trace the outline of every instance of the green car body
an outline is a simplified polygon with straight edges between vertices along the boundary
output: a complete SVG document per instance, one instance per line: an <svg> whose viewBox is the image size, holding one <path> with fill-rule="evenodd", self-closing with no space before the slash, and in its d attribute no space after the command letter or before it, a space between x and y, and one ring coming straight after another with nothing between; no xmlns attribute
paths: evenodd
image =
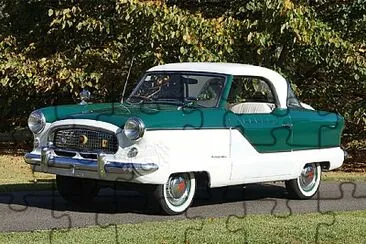
<svg viewBox="0 0 366 244"><path fill-rule="evenodd" d="M34 134L34 150L25 155L25 160L37 171L56 174L58 188L62 196L69 201L89 200L96 195L99 182L116 182L147 185L165 213L176 214L184 212L193 201L197 184L205 184L208 188L251 183L277 181L285 181L289 194L302 199L312 198L319 189L321 171L331 170L341 166L345 155L340 146L344 122L343 117L336 113L314 110L311 106L299 102L285 79L276 72L262 67L239 64L213 63L178 63L152 67L148 70L126 101L113 103L91 103L83 100L80 104L52 106L38 109L30 115L29 126Z"/></svg>

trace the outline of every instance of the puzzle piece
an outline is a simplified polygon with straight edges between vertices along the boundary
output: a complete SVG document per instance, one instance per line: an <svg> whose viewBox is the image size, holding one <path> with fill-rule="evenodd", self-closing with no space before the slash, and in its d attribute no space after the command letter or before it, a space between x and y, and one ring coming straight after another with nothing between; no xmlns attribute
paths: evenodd
<svg viewBox="0 0 366 244"><path fill-rule="evenodd" d="M143 196L139 195L133 195L134 202L133 206L128 207L122 203L126 203L126 199L117 188L116 189L117 184L113 184L113 194L99 196L98 201L103 198L107 203L103 203L110 206L111 202L113 204L113 208L109 208L109 212L105 213L103 209L96 209L95 218L95 225L99 226L102 229L108 230L113 228L115 237L115 242L118 243L119 239L118 227L117 226L120 222L120 217L118 217L118 214L125 211L140 212L148 211L147 213L155 209L151 209L151 202ZM160 105L156 103L156 111L154 111L154 105L150 105L140 104L139 107L140 112L146 115L154 115L159 111ZM149 148L144 148L143 147L144 151L149 150L155 150L157 156L161 157L167 149L157 144L158 148L154 148L150 146ZM198 117L202 115L201 111L193 110L188 110L190 111L183 110L183 116L188 113L189 114L196 113ZM129 179L123 178L123 182L130 182L134 178L133 174ZM139 203L136 207L136 198L143 203L142 207ZM144 159L139 158L139 162L140 161L152 160L150 159ZM154 160L160 162L160 161L164 162L164 160ZM201 126L201 122L199 122L199 126ZM185 216L189 219L188 215ZM121 131L118 133L122 133L122 129ZM156 206L156 203L152 204ZM193 127L196 126L192 124Z"/></svg>
<svg viewBox="0 0 366 244"><path fill-rule="evenodd" d="M183 127L184 130L189 129L200 129L207 125L207 123L205 120L204 114L202 110L201 109L193 108L186 108L182 107L181 109L182 113L182 116L186 118L185 121L186 122ZM189 118L187 117L188 115L189 117Z"/></svg>
<svg viewBox="0 0 366 244"><path fill-rule="evenodd" d="M245 227L237 227L241 225L236 224L234 228L232 227L231 227L230 223L233 223L231 222L236 220L235 219L239 220L239 222L241 222L245 221L245 217L247 216L247 204L245 200L244 200L242 204L243 204L243 212L242 214L238 216L233 214L228 216L225 222L225 227L229 232L234 233L238 233L238 232L242 235L244 235L244 243L248 243L248 233L245 229ZM245 197L244 190L243 192L243 197Z"/></svg>
<svg viewBox="0 0 366 244"><path fill-rule="evenodd" d="M203 217L201 216L189 216L188 211L184 213L186 219L191 220L199 220L199 222L198 226L189 227L185 230L184 234L184 238L183 243L191 243L189 237L192 233L192 232L201 231L202 231L203 227L204 227L205 221Z"/></svg>
<svg viewBox="0 0 366 244"><path fill-rule="evenodd" d="M258 215L258 213L269 215L268 220L269 222L274 221L269 218L279 219L288 218L292 218L293 212L289 204L291 200L287 199L281 199L284 197L286 197L284 188L281 194L277 196L281 198L268 198L267 198L266 194L260 195L257 197L250 196L254 193L252 192L248 191L247 198L243 202L243 213L240 215L232 215L227 217L226 224L226 228L228 232L233 234L238 233L245 237L244 243L249 243L259 241L257 239L253 239L253 230L250 226L250 222L255 221L251 219L247 220L248 215ZM264 187L257 185L251 190L259 189ZM268 186L264 186L265 187L271 187L269 184ZM264 191L265 194L268 191Z"/></svg>
<svg viewBox="0 0 366 244"><path fill-rule="evenodd" d="M104 201L98 205L104 206L113 204L113 207L109 207L107 213L96 209L95 218L95 224L103 229L113 229L115 234L115 243L124 242L123 236L120 235L118 225L121 224L121 219L120 214L125 213L132 219L132 223L139 222L164 219L166 220L171 219L184 219L201 220L202 218L195 216L190 216L188 212L185 212L184 215L180 215L172 217L168 216L165 217L159 216L157 201L133 191L132 192L120 191L122 190L116 186L119 184L114 184L113 195L109 190L109 194L105 195L99 195L97 201ZM191 231L199 230L203 224L195 223L192 227L187 229L182 237L187 241L187 237ZM184 243L188 243L185 240Z"/></svg>
<svg viewBox="0 0 366 244"><path fill-rule="evenodd" d="M199 195L194 204L188 211L191 212L201 213L200 217L205 216L206 218L203 222L204 225L194 231L202 231L202 235L207 234L210 229L211 218L207 219L207 217L225 217L227 218L222 229L222 235L231 235L230 239L242 242L244 237L244 242L248 242L248 233L242 222L250 211L253 213L259 213L276 214L273 210L277 203L277 199L262 199L266 197L285 197L285 192L284 188L277 185L268 185L251 184L244 187L240 186L224 187L216 189L210 189L203 200ZM204 206L202 207L207 208L213 204L213 211L207 210L195 211L195 206ZM287 212L291 213L291 209L287 208L285 212L287 215ZM279 217L284 217L284 214L276 216ZM258 207L258 201L262 202ZM220 213L217 212L217 208L219 208ZM222 207L214 207L222 205ZM198 236L196 232L194 236ZM215 231L219 231L216 228Z"/></svg>
<svg viewBox="0 0 366 244"><path fill-rule="evenodd" d="M59 216L55 210L55 194L56 188L55 183L53 183L52 196L52 208L51 215L53 219L58 220L63 219L67 219L67 229L63 228L61 232L68 232L72 227L71 217L67 214L60 214ZM58 234L60 232L59 227L53 227L49 233L49 242L52 243L53 243L55 231L57 230Z"/></svg>
<svg viewBox="0 0 366 244"><path fill-rule="evenodd" d="M339 187L337 192L333 191L323 191L319 193L317 197L318 201L318 212L322 214L331 215L334 219L329 223L322 223L318 224L317 228L317 232L315 240L316 243L320 242L320 238L322 231L326 228L331 226L336 223L337 216L334 211L343 211L346 205L348 210L358 210L360 205L365 207L366 201L366 184L363 182L354 183L356 182L343 182L339 183ZM353 197L355 200L351 200Z"/></svg>
<svg viewBox="0 0 366 244"><path fill-rule="evenodd" d="M119 237L118 228L117 226L120 222L117 216L117 220L113 220L114 215L118 214L123 208L116 206L121 204L121 198L118 198L116 193L118 189L114 188L113 200L115 207L113 213L107 214L97 212L95 215L95 224L99 226L103 229L107 229L110 228L114 229L116 243L118 243ZM182 116L185 116L187 114L192 114L196 115L196 124L190 124L184 127L185 129L189 127L194 129L198 127L202 126L203 115L201 110L194 109L182 109ZM133 213L136 209L139 212L147 211L148 214L151 211L156 211L157 203L155 202L153 203L149 202L151 199L141 196L137 197L144 203L142 207L140 204L139 208L131 209ZM147 115L154 115L156 114L151 106L146 107L146 105L140 105L139 107L141 112ZM167 148L161 148L161 144L158 148L145 148L145 150L154 150L158 156L162 157ZM194 226L190 229L186 229L184 236L185 240L187 240L187 236L190 231L200 229L200 226ZM183 215L188 219L201 219L198 217L190 217L187 212ZM157 111L159 111L160 105L156 103ZM156 160L163 162L166 160ZM133 179L133 178L128 179L127 182ZM136 195L134 198L136 199ZM112 199L108 199L109 201ZM126 181L126 179L123 180Z"/></svg>
<svg viewBox="0 0 366 244"><path fill-rule="evenodd" d="M95 224L101 228L102 229L112 228L115 236L114 235L115 243L119 243L118 232L118 228L116 223L109 223L105 224L101 223L100 219L100 215L98 209L97 212L95 214ZM119 202L117 199L116 191L115 190L113 196L114 208L114 212L117 213L118 209L117 203Z"/></svg>
<svg viewBox="0 0 366 244"><path fill-rule="evenodd" d="M61 228L66 228L66 232L71 226L71 218L66 214L59 215L57 212L61 209L56 208L54 202L55 199L53 194L49 192L15 192L6 194L8 197L9 204L7 206L9 207L10 211L3 209L5 203L4 194L0 197L0 206L2 209L2 219L1 230L6 232L11 231L32 231L38 229L50 229L47 239L52 243L53 235L53 230Z"/></svg>
<svg viewBox="0 0 366 244"><path fill-rule="evenodd" d="M198 191L195 197L195 200L192 207L186 212L194 217L186 217L192 219L198 219L202 220L201 225L197 228L190 228L190 231L201 231L206 223L211 221L204 218L211 217L218 217L222 215L224 216L236 213L236 211L232 212L229 208L222 212L217 216L211 215L210 216L211 212L208 208L207 211L195 211L194 207L200 207L200 206L204 207L212 205L216 205L220 204L231 203L231 202L235 203L242 200L243 190L244 189L240 186L235 187L228 187L212 188L202 189ZM188 240L187 234L185 240Z"/></svg>
<svg viewBox="0 0 366 244"><path fill-rule="evenodd" d="M306 124L307 128L307 132L312 134L308 134L306 140L301 140L300 136L304 135L299 133L304 129L298 126L294 125L294 138L290 145L296 148L304 148L308 147L319 148L332 146L336 146L330 143L329 138L333 138L331 143L337 142L337 138L336 134L339 130L340 126L344 123L341 123L340 119L336 113L325 111L321 111L317 110L316 113L314 110L315 117L317 117L313 124L310 123ZM300 115L300 121L302 118ZM305 141L308 140L308 142Z"/></svg>
<svg viewBox="0 0 366 244"><path fill-rule="evenodd" d="M310 200L305 201L301 200L277 199L259 199L255 201L256 205L261 205L262 202L268 202L272 204L271 216L275 218L292 218L293 213L302 213L304 210L321 214L321 216L329 216L325 218L319 217L319 221L311 231L309 228L309 233L314 233L314 242L321 242L321 237L322 233L325 233L326 229L334 225L337 221L337 215L334 211L341 211L345 209L345 205L348 210L359 209L360 204L365 205L366 204L365 183L340 183L338 184L325 182L324 187L322 188L317 196ZM246 240L248 240L247 230L246 230L245 225L241 227L240 223L245 223L245 217L252 213L251 208L252 206L252 211L255 210L249 201L247 200L243 202L243 214L241 215L228 216L226 224L228 230L234 233L241 232L246 236ZM358 199L358 202L353 202L352 198ZM332 233L326 232L328 236Z"/></svg>
<svg viewBox="0 0 366 244"><path fill-rule="evenodd" d="M243 212L239 215L229 215L226 220L226 228L228 232L233 234L238 233L246 237L244 243L250 243L250 233L245 224L248 214L257 214L259 213L270 214L275 217L282 218L288 217L292 215L292 211L288 204L289 200L281 199L268 199L268 197L277 197L281 198L285 196L283 187L281 188L282 192L277 190L278 191L273 191L280 187L276 185L264 184L252 184L245 186L242 196L243 196L242 205ZM283 208L283 205L279 206L279 202L285 202L285 208Z"/></svg>
<svg viewBox="0 0 366 244"><path fill-rule="evenodd" d="M104 196L99 196L98 201L102 198L108 203L103 203L102 207L103 206L112 204L114 206L111 208L109 207L107 213L103 212L104 207L101 212L100 208L95 210L95 224L102 229L113 229L115 243L120 243L119 238L118 226L119 222L119 216L116 220L116 214L121 212L128 211L134 212L140 209L147 209L147 203L143 197L139 195L127 195L128 199L133 199L134 201L138 198L140 203L141 199L144 202L143 207L139 206L136 209L136 203L132 206L128 202L128 200L126 205L126 197L118 194L118 183L114 181L112 189L113 194L103 195ZM134 176L132 174L129 179L123 178L125 183L131 182ZM116 180L119 181L118 177Z"/></svg>
<svg viewBox="0 0 366 244"><path fill-rule="evenodd" d="M291 141L291 129L285 126L286 123L290 123L287 110L276 113L260 114L235 114L230 111L226 111L223 117L223 122L224 128L229 128L232 130L237 130L241 133L243 133L245 139L249 141L259 152L268 152L278 150L278 148L289 150L289 146Z"/></svg>

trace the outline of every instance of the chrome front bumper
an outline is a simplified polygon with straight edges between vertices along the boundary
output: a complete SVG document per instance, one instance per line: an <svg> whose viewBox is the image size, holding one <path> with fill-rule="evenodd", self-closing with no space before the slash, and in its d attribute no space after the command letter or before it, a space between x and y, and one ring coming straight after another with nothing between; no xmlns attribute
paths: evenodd
<svg viewBox="0 0 366 244"><path fill-rule="evenodd" d="M27 153L25 156L25 161L33 166L34 171L64 175L87 178L91 178L105 180L130 180L134 178L154 172L159 169L155 163L130 163L115 161L111 161L107 159L107 155L102 153L97 154L97 160L74 157L64 157L56 155L53 148L48 148L46 147L41 150L41 154L31 153Z"/></svg>

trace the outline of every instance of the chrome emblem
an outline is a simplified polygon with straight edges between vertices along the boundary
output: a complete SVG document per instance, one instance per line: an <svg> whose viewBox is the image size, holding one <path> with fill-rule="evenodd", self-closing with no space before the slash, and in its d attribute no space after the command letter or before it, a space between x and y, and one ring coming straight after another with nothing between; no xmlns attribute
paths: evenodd
<svg viewBox="0 0 366 244"><path fill-rule="evenodd" d="M101 147L103 148L107 148L109 143L108 140L103 139L101 142Z"/></svg>
<svg viewBox="0 0 366 244"><path fill-rule="evenodd" d="M79 143L84 145L87 144L88 140L88 137L85 135L81 135L79 138Z"/></svg>

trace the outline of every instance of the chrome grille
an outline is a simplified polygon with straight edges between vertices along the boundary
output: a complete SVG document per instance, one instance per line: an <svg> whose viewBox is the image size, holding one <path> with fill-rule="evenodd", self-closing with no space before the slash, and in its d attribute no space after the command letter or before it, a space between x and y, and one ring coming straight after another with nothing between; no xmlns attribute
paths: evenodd
<svg viewBox="0 0 366 244"><path fill-rule="evenodd" d="M54 146L57 148L70 151L86 152L99 153L97 152L112 153L116 153L118 149L118 141L116 136L113 132L104 131L96 129L76 128L66 128L62 129L59 129L54 132Z"/></svg>

